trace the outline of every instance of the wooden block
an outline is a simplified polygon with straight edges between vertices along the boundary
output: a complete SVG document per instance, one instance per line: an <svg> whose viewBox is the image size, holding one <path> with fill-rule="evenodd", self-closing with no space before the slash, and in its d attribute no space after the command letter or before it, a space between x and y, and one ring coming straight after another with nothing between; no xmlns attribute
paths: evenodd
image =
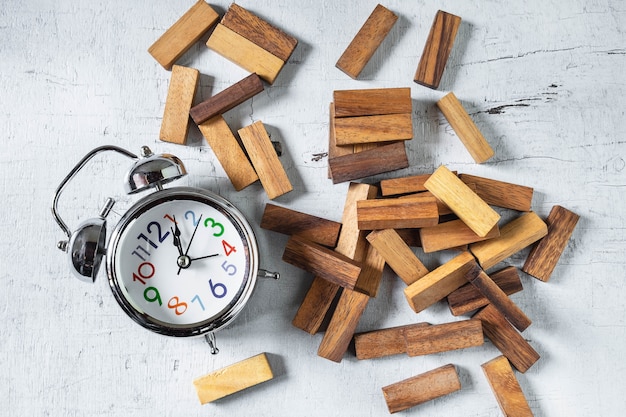
<svg viewBox="0 0 626 417"><path fill-rule="evenodd" d="M484 237L490 232L500 219L500 215L497 213L453 173L442 165L437 169L425 183L425 187L448 206L456 215L480 237Z"/></svg>
<svg viewBox="0 0 626 417"><path fill-rule="evenodd" d="M388 199L384 199L364 200L357 203L357 216L359 229L365 230L416 228L431 226L438 224L439 216L435 198L428 199L416 198L392 198Z"/></svg>
<svg viewBox="0 0 626 417"><path fill-rule="evenodd" d="M461 18L443 11L439 10L435 17L425 44L423 52L413 80L417 83L433 89L438 89L445 67L453 46L457 32L461 22Z"/></svg>
<svg viewBox="0 0 626 417"><path fill-rule="evenodd" d="M404 336L404 331L414 328L429 326L429 323L416 323L414 324L406 325L383 329L357 334L354 337L356 355L357 359L362 360L382 357L404 353L406 353L406 342Z"/></svg>
<svg viewBox="0 0 626 417"><path fill-rule="evenodd" d="M426 191L424 184L430 177L431 174L422 174L420 175L416 175L398 178L381 180L380 185L382 196L389 196L413 193L424 191Z"/></svg>
<svg viewBox="0 0 626 417"><path fill-rule="evenodd" d="M333 93L333 101L335 105L335 117L341 118L345 117L366 116L394 114L412 114L412 101L410 88L378 88L376 89L342 90L335 90Z"/></svg>
<svg viewBox="0 0 626 417"><path fill-rule="evenodd" d="M526 315L507 295L480 267L476 266L474 271L467 275L469 282L477 288L489 301L493 306L497 308L504 317L521 332L525 330L532 322Z"/></svg>
<svg viewBox="0 0 626 417"><path fill-rule="evenodd" d="M517 252L537 241L546 235L548 230L547 225L533 212L527 212L500 228L500 237L481 242L478 242L470 245L470 250L474 255L483 269L487 270Z"/></svg>
<svg viewBox="0 0 626 417"><path fill-rule="evenodd" d="M494 156L494 151L470 117L454 94L451 92L437 102L437 106L441 111L452 127L457 135L476 163L481 163L485 162Z"/></svg>
<svg viewBox="0 0 626 417"><path fill-rule="evenodd" d="M419 236L419 229L397 229L396 231L405 243L410 247L421 247L421 242Z"/></svg>
<svg viewBox="0 0 626 417"><path fill-rule="evenodd" d="M432 194L430 191L417 192L419 193L404 195L397 198L413 198L418 199L416 198L427 199L434 199L436 203L439 215L439 221L446 221L443 216L453 214L452 210L443 202ZM454 219L458 219L457 218L454 214Z"/></svg>
<svg viewBox="0 0 626 417"><path fill-rule="evenodd" d="M476 262L473 256L468 252L463 252L418 280L404 289L404 293L411 308L418 313L436 302L442 299L463 285L467 282L465 275L471 271L475 266Z"/></svg>
<svg viewBox="0 0 626 417"><path fill-rule="evenodd" d="M184 145L186 141L189 125L189 114L197 89L199 78L199 71L195 69L174 65L172 69L159 138L163 141Z"/></svg>
<svg viewBox="0 0 626 417"><path fill-rule="evenodd" d="M480 237L469 228L462 220L458 219L428 227L424 227L419 231L423 249L425 253L435 252L441 250L448 249L464 245L497 237L501 234L497 225L484 237Z"/></svg>
<svg viewBox="0 0 626 417"><path fill-rule="evenodd" d="M522 336L504 317L493 305L489 304L472 317L481 320L483 328L484 335L491 340L495 347L499 349L502 354L507 357L514 367L519 371L524 373L541 357Z"/></svg>
<svg viewBox="0 0 626 417"><path fill-rule="evenodd" d="M378 4L336 63L336 67L352 78L356 79L387 35L399 17L381 5Z"/></svg>
<svg viewBox="0 0 626 417"><path fill-rule="evenodd" d="M260 78L272 85L286 62L222 24L217 24L216 27L206 43L207 47L235 64L252 73L256 73Z"/></svg>
<svg viewBox="0 0 626 417"><path fill-rule="evenodd" d="M239 191L258 180L258 176L252 165L229 127L224 119L221 115L218 115L198 125L199 129L217 158L236 191Z"/></svg>
<svg viewBox="0 0 626 417"><path fill-rule="evenodd" d="M372 143L388 142L402 140L409 140L413 138L413 127L411 113L397 114L351 117L336 118L334 125L337 146Z"/></svg>
<svg viewBox="0 0 626 417"><path fill-rule="evenodd" d="M419 375L404 380L381 388L390 413L395 413L449 394L461 390L461 384L454 365L448 364Z"/></svg>
<svg viewBox="0 0 626 417"><path fill-rule="evenodd" d="M473 285L468 283L451 293L447 298L448 303L451 313L455 316L462 315L478 309L489 304L489 300ZM505 294L509 295L523 290L522 284L516 267L510 266L489 275L490 277Z"/></svg>
<svg viewBox="0 0 626 417"><path fill-rule="evenodd" d="M287 208L267 203L260 224L261 228L288 235L297 235L302 237L315 243L330 247L335 247L341 228L341 223L329 220Z"/></svg>
<svg viewBox="0 0 626 417"><path fill-rule="evenodd" d="M404 331L407 354L412 357L437 353L482 345L484 341L481 320L470 319L447 323L416 328L408 329Z"/></svg>
<svg viewBox="0 0 626 417"><path fill-rule="evenodd" d="M321 277L315 276L292 322L293 326L302 330L312 335L317 333L322 325L341 287L339 285L330 282Z"/></svg>
<svg viewBox="0 0 626 417"><path fill-rule="evenodd" d="M387 229L374 231L368 234L366 238L370 243L378 252L405 284L410 285L426 275L429 271L417 257L397 232L393 229Z"/></svg>
<svg viewBox="0 0 626 417"><path fill-rule="evenodd" d="M540 280L546 282L548 281L559 259L568 242L579 219L578 215L560 206L556 205L552 209L546 221L548 227L548 231L546 236L535 244L526 260L522 270Z"/></svg>
<svg viewBox="0 0 626 417"><path fill-rule="evenodd" d="M175 62L212 27L216 24L219 18L218 13L214 10L203 0L199 0L154 43L151 45L148 51L166 70L170 70Z"/></svg>
<svg viewBox="0 0 626 417"><path fill-rule="evenodd" d="M495 396L500 408L505 416L526 417L532 417L533 414L510 364L507 358L502 355L481 365L484 373Z"/></svg>
<svg viewBox="0 0 626 417"><path fill-rule="evenodd" d="M261 182L262 185L270 199L276 198L288 192L292 191L293 188L279 159L263 124L260 120L250 125L238 130L239 135Z"/></svg>
<svg viewBox="0 0 626 417"><path fill-rule="evenodd" d="M385 261L384 259L373 246L367 244L367 251L361 263L361 272L355 285L355 290L371 297L376 297L382 278Z"/></svg>
<svg viewBox="0 0 626 417"><path fill-rule="evenodd" d="M229 29L239 34L283 61L287 61L297 46L298 40L254 14L240 6L232 2L220 23Z"/></svg>
<svg viewBox="0 0 626 417"><path fill-rule="evenodd" d="M474 184L476 194L484 200L487 204L520 211L530 211L534 189L530 187L495 180L466 174L460 174L459 177L465 184Z"/></svg>
<svg viewBox="0 0 626 417"><path fill-rule="evenodd" d="M408 167L409 165L404 142L396 142L372 149L356 153L334 157L329 159L332 180L334 184L363 178Z"/></svg>
<svg viewBox="0 0 626 417"><path fill-rule="evenodd" d="M258 75L253 73L238 82L215 95L191 108L190 114L196 124L200 124L217 115L220 115L224 113L249 99L255 95L263 91L264 87L262 82Z"/></svg>
<svg viewBox="0 0 626 417"><path fill-rule="evenodd" d="M265 353L263 353L215 371L209 374L194 380L193 383L201 404L209 403L242 390L272 379L273 373Z"/></svg>

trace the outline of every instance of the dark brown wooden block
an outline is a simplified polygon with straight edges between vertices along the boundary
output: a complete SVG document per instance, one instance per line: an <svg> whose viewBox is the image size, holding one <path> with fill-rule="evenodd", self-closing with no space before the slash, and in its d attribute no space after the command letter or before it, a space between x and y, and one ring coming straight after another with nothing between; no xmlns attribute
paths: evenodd
<svg viewBox="0 0 626 417"><path fill-rule="evenodd" d="M413 137L412 113L403 113L401 114L389 114L366 116L336 118L334 122L336 141L338 146L365 144L377 144L402 140L411 140Z"/></svg>
<svg viewBox="0 0 626 417"><path fill-rule="evenodd" d="M408 329L404 330L404 335L406 343L406 348L408 356L416 356L425 355L483 345L484 341L482 326L480 320L469 319L448 323Z"/></svg>
<svg viewBox="0 0 626 417"><path fill-rule="evenodd" d="M371 245L367 245L366 253L361 262L361 272L355 285L355 290L363 293L371 297L376 297L382 279L383 271L385 264L385 260L375 248Z"/></svg>
<svg viewBox="0 0 626 417"><path fill-rule="evenodd" d="M362 360L388 356L397 354L406 353L406 343L404 335L405 330L413 328L417 328L430 325L427 323L416 323L412 324L377 330L356 334L354 338L356 354L357 359Z"/></svg>
<svg viewBox="0 0 626 417"><path fill-rule="evenodd" d="M435 198L426 199L418 198L391 198L385 199L364 200L357 203L357 216L359 229L366 230L417 228L431 226L438 224L439 216Z"/></svg>
<svg viewBox="0 0 626 417"><path fill-rule="evenodd" d="M288 235L298 235L315 243L330 247L335 247L341 228L341 223L333 221L273 204L267 203L261 220L260 227L264 229Z"/></svg>
<svg viewBox="0 0 626 417"><path fill-rule="evenodd" d="M459 177L465 184L474 184L476 188L475 193L484 200L487 204L520 211L530 211L534 189L530 187L510 183L466 174L460 174Z"/></svg>
<svg viewBox="0 0 626 417"><path fill-rule="evenodd" d="M396 142L364 151L356 153L334 157L329 159L329 164L333 183L339 183L363 178L408 167L409 164L404 142Z"/></svg>
<svg viewBox="0 0 626 417"><path fill-rule="evenodd" d="M339 118L346 117L367 116L393 114L401 114L412 113L412 102L410 88L386 88L351 90L335 90L333 93L333 100L335 107L335 117Z"/></svg>

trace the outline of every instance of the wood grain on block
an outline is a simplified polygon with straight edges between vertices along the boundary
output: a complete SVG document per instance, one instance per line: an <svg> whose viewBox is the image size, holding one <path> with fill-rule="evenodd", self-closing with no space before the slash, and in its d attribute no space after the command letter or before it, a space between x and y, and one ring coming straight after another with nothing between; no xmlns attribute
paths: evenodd
<svg viewBox="0 0 626 417"><path fill-rule="evenodd" d="M480 237L486 236L496 225L500 219L500 215L496 212L452 172L442 165L437 169L425 183L425 187L448 206L456 215Z"/></svg>
<svg viewBox="0 0 626 417"><path fill-rule="evenodd" d="M534 189L530 187L510 183L466 174L460 174L459 177L465 184L475 184L475 193L484 200L487 204L520 211L530 211Z"/></svg>
<svg viewBox="0 0 626 417"><path fill-rule="evenodd" d="M333 101L335 105L335 117L341 118L345 117L366 116L392 114L412 114L412 101L410 88L378 88L376 89L342 90L335 90L333 93Z"/></svg>
<svg viewBox="0 0 626 417"><path fill-rule="evenodd" d="M483 269L487 270L507 258L542 238L547 234L548 230L547 225L533 212L527 212L500 228L500 236L496 238L481 242L478 242L470 245L470 250L474 255Z"/></svg>
<svg viewBox="0 0 626 417"><path fill-rule="evenodd" d="M525 396L521 388L508 359L504 356L499 356L481 365L483 371L494 394L504 416L527 417L532 417L533 415Z"/></svg>
<svg viewBox="0 0 626 417"><path fill-rule="evenodd" d="M404 289L404 293L411 308L417 313L421 311L447 296L467 282L466 276L476 265L475 258L468 252L463 252L413 283Z"/></svg>
<svg viewBox="0 0 626 417"><path fill-rule="evenodd" d="M335 118L335 107L334 103L330 103L329 110L329 138L328 157L329 161L337 157L345 155L349 155L354 153L353 147L347 146L337 146L336 139L334 124ZM332 180L332 175L330 163L329 162L328 171L328 178Z"/></svg>
<svg viewBox="0 0 626 417"><path fill-rule="evenodd" d="M395 413L452 393L461 389L461 385L456 368L451 363L419 375L404 380L381 388L390 413Z"/></svg>
<svg viewBox="0 0 626 417"><path fill-rule="evenodd" d="M257 174L241 146L224 119L220 114L198 125L200 131L206 140L225 172L232 184L235 190L239 191L251 184L255 182L259 179Z"/></svg>
<svg viewBox="0 0 626 417"><path fill-rule="evenodd" d="M451 293L447 298L448 303L451 313L455 316L462 315L476 310L489 304L489 300L472 284L468 283ZM489 275L490 277L505 294L509 295L523 290L522 285L518 271L516 267L510 266Z"/></svg>
<svg viewBox="0 0 626 417"><path fill-rule="evenodd" d="M297 46L298 40L254 14L240 6L232 2L220 23L226 27L244 37L265 50L269 52L283 61L287 61Z"/></svg>
<svg viewBox="0 0 626 417"><path fill-rule="evenodd" d="M192 381L200 401L203 404L209 403L224 397L269 380L273 379L273 373L265 353L262 353L218 370Z"/></svg>
<svg viewBox="0 0 626 417"><path fill-rule="evenodd" d="M498 237L500 233L497 224L485 237L481 237L474 233L462 220L459 219L447 222L440 223L434 226L420 228L420 240L422 243L422 247L425 253L435 252L441 250L448 249L476 242Z"/></svg>
<svg viewBox="0 0 626 417"><path fill-rule="evenodd" d="M400 278L405 284L410 285L426 275L429 271L417 257L411 249L394 229L376 230L368 234L366 238L390 267Z"/></svg>
<svg viewBox="0 0 626 417"><path fill-rule="evenodd" d="M337 146L341 146L368 143L374 143L395 141L402 140L409 140L413 138L413 127L411 113L395 114L353 117L335 118L334 125Z"/></svg>
<svg viewBox="0 0 626 417"><path fill-rule="evenodd" d="M494 151L484 137L469 115L454 94L451 92L437 102L437 106L444 115L465 147L474 159L476 163L482 163L493 157Z"/></svg>
<svg viewBox="0 0 626 417"><path fill-rule="evenodd" d="M263 124L260 120L237 131L239 135L262 185L267 194L270 199L276 198L288 192L292 191L293 187L279 159Z"/></svg>
<svg viewBox="0 0 626 417"><path fill-rule="evenodd" d="M409 329L429 326L429 323L415 323L406 325L355 334L354 338L356 355L357 359L362 360L383 357L407 352L404 332Z"/></svg>
<svg viewBox="0 0 626 417"><path fill-rule="evenodd" d="M391 198L385 199L364 200L357 203L357 209L358 227L362 230L396 229L409 228L418 228L436 225L439 220L438 208L434 198L427 199L417 198Z"/></svg>
<svg viewBox="0 0 626 417"><path fill-rule="evenodd" d="M199 0L181 17L155 42L149 47L148 51L154 58L161 65L167 70L170 70L175 62L212 27L217 23L219 16L217 12L213 9L203 0Z"/></svg>
<svg viewBox="0 0 626 417"><path fill-rule="evenodd" d="M310 334L316 334L320 329L341 287L334 283L328 281L320 276L315 276L309 288L292 321L292 325Z"/></svg>
<svg viewBox="0 0 626 417"><path fill-rule="evenodd" d="M398 19L398 16L383 6L378 4L336 63L336 67L352 78L356 79L387 35Z"/></svg>
<svg viewBox="0 0 626 417"><path fill-rule="evenodd" d="M424 184L427 181L431 174L422 174L420 175L415 175L397 178L387 179L381 180L380 185L382 196L389 196L414 193L419 192L426 191Z"/></svg>
<svg viewBox="0 0 626 417"><path fill-rule="evenodd" d="M385 263L384 259L373 246L367 244L367 251L361 263L361 272L355 285L355 290L363 293L371 297L376 297L382 278Z"/></svg>
<svg viewBox="0 0 626 417"><path fill-rule="evenodd" d="M193 119L198 125L217 115L220 115L224 113L249 99L255 95L263 91L264 87L262 82L258 75L253 73L231 86L191 108L190 114Z"/></svg>
<svg viewBox="0 0 626 417"><path fill-rule="evenodd" d="M436 197L429 191L423 191L414 194L410 194L398 197L399 198L413 198L418 199L416 198L427 199L434 199L436 203L438 209L439 217L440 222L443 216L453 214L452 210L442 201ZM456 219L456 216L453 218Z"/></svg>
<svg viewBox="0 0 626 417"><path fill-rule="evenodd" d="M461 22L461 18L455 15L439 10L435 17L427 39L413 80L417 83L436 90L439 86L448 59L450 54Z"/></svg>
<svg viewBox="0 0 626 417"><path fill-rule="evenodd" d="M341 223L333 221L291 209L267 203L260 224L261 228L288 235L297 235L316 243L330 247L335 247L341 228Z"/></svg>
<svg viewBox="0 0 626 417"><path fill-rule="evenodd" d="M480 320L471 319L410 329L406 329L403 334L406 342L406 348L408 356L419 356L472 347L479 346L484 343L484 337Z"/></svg>
<svg viewBox="0 0 626 417"><path fill-rule="evenodd" d="M529 254L522 269L523 271L540 280L546 282L548 281L566 246L574 230L579 219L578 215L560 206L556 205L552 209L546 220L548 231L547 235L534 245Z"/></svg>
<svg viewBox="0 0 626 417"><path fill-rule="evenodd" d="M350 181L409 167L408 159L404 142L395 142L372 149L356 153L334 157L329 159L329 163L332 180L334 184Z"/></svg>
<svg viewBox="0 0 626 417"><path fill-rule="evenodd" d="M184 145L186 142L190 119L189 114L197 89L199 78L199 71L195 69L177 65L173 65L172 69L160 132L159 138L163 141Z"/></svg>
<svg viewBox="0 0 626 417"><path fill-rule="evenodd" d="M484 334L504 356L508 358L512 365L519 371L524 373L541 357L533 348L493 305L489 304L482 309L472 317L481 320Z"/></svg>

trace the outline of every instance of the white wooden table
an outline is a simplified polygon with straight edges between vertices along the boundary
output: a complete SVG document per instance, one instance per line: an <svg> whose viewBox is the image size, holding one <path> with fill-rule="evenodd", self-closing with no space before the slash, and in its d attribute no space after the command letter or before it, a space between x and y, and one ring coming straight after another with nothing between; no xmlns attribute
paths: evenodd
<svg viewBox="0 0 626 417"><path fill-rule="evenodd" d="M101 2L3 0L0 9L0 108L2 221L0 225L0 414L40 416L201 416L388 415L381 387L451 362L458 367L463 390L407 411L406 416L497 416L501 414L479 366L499 353L489 341L481 347L416 358L401 356L359 362L350 350L339 365L316 356L322 335L309 336L290 323L313 277L280 261L287 238L257 227L267 199L259 184L235 193L222 169L196 129L187 147L159 142L158 135L170 76L146 50L194 1L116 0ZM533 209L543 217L557 203L581 215L580 223L548 284L522 274L524 291L511 297L534 322L524 335L542 356L538 363L518 378L535 416L622 416L626 410L626 298L625 285L626 89L626 4L621 1L530 0L522 2L391 0L383 4L401 17L357 81L335 68L336 61L375 6L376 1L261 1L239 3L299 39L298 47L272 87L225 115L234 130L261 119L284 150L281 158L295 189L274 203L339 221L348 184L333 185L327 177L327 159L317 155L327 151L328 107L335 89L411 87L415 137L408 146L410 168L367 180L430 172L442 163L455 170L534 187ZM263 252L262 267L282 272L281 281L261 281L248 307L231 327L217 334L220 353L213 357L203 339L174 339L150 333L133 323L116 304L102 272L94 285L84 284L71 277L65 256L54 246L64 236L49 214L53 192L66 173L90 148L109 143L137 152L141 145L180 156L191 174L180 183L212 189L235 203L254 223ZM121 157L95 158L64 193L60 209L71 227L95 215L107 196L119 200L109 221L112 226L134 199L123 195L122 178L128 163ZM213 404L200 406L191 382L194 378L261 352L268 352L276 379ZM440 88L435 92L412 81L434 14L440 8L464 18ZM357 329L362 331L421 321L439 323L454 320L442 302L416 316L405 303L400 280L387 269L378 297L370 302ZM450 90L456 93L496 152L487 164L476 165L433 103ZM207 98L248 74L208 49L200 42L178 61L201 71L200 98ZM430 269L442 262L441 255L427 256L415 251ZM222 14L230 3L218 0L211 5ZM506 261L521 267L526 251Z"/></svg>

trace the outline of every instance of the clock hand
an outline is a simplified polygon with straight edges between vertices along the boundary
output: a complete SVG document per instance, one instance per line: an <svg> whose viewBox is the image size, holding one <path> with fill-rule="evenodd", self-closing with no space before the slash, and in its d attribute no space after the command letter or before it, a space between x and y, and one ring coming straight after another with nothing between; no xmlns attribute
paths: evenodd
<svg viewBox="0 0 626 417"><path fill-rule="evenodd" d="M175 224L174 228L170 227L173 235L173 242L176 247L177 247L179 254L179 256L183 256L183 252L180 238L181 234L181 232L176 221L174 216L174 220Z"/></svg>
<svg viewBox="0 0 626 417"><path fill-rule="evenodd" d="M185 261L183 263L179 262L179 267L177 274L178 275L179 275L182 268L183 268L182 264L187 264L186 268L187 267L188 267L191 261L188 256L189 248L190 250L191 245L201 221L202 215L200 215L188 244L184 254L179 257L179 261L182 259Z"/></svg>
<svg viewBox="0 0 626 417"><path fill-rule="evenodd" d="M191 258L190 261L194 261L209 258L219 256L219 254L217 253L215 254L213 254L205 256L195 258Z"/></svg>

